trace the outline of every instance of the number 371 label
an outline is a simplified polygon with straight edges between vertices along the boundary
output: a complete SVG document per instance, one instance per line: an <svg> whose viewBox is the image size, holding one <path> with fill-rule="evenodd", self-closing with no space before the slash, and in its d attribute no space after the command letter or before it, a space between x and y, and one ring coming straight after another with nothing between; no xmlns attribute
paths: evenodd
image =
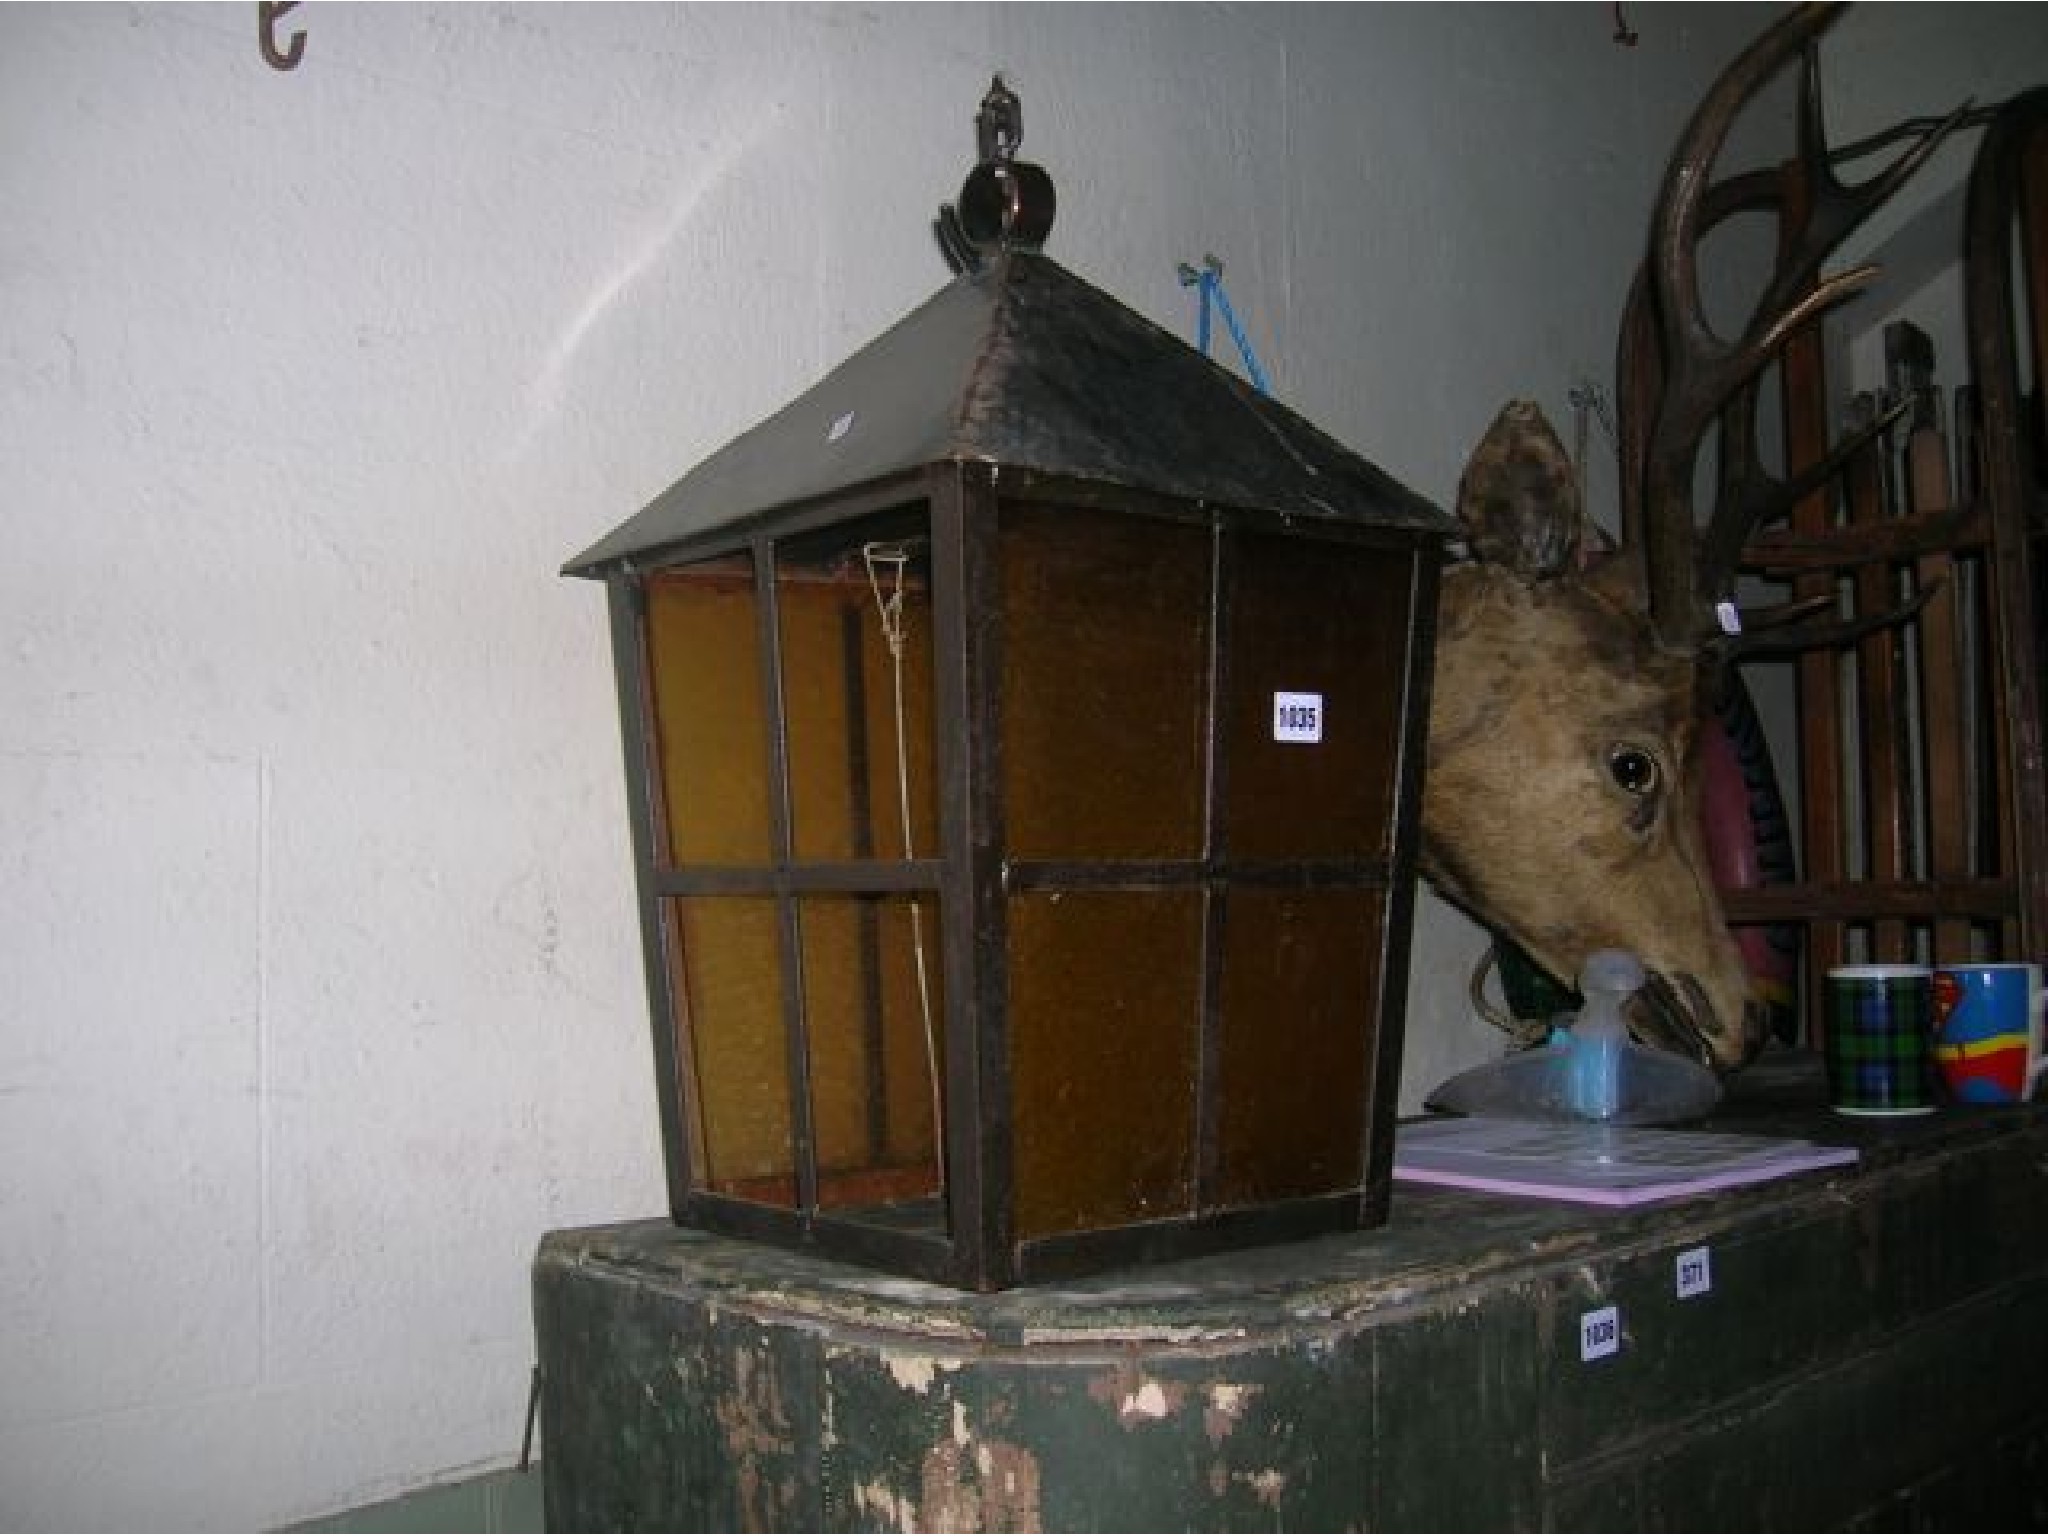
<svg viewBox="0 0 2048 1536"><path fill-rule="evenodd" d="M1321 742L1324 722L1323 696L1319 693L1275 692L1273 698L1273 738L1276 742L1313 744Z"/></svg>

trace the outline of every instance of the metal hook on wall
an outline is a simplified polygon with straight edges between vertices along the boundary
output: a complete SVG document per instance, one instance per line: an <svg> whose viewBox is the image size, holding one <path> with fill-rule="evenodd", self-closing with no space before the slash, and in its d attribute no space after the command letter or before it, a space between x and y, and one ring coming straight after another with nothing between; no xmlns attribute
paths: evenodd
<svg viewBox="0 0 2048 1536"><path fill-rule="evenodd" d="M284 16L297 8L298 0L260 0L257 7L259 47L266 62L277 70L286 71L297 68L304 54L307 36L303 30L294 31L286 45L280 49L276 33L277 26Z"/></svg>

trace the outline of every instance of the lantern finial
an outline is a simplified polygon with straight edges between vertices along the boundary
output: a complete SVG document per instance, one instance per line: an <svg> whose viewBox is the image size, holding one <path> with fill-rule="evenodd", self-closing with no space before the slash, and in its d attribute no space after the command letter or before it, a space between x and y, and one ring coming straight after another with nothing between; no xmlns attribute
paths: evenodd
<svg viewBox="0 0 2048 1536"><path fill-rule="evenodd" d="M976 117L977 137L980 159L983 164L1012 162L1022 138L1022 118L1021 101L997 73L993 78Z"/></svg>
<svg viewBox="0 0 2048 1536"><path fill-rule="evenodd" d="M1014 159L1022 137L1022 102L997 73L993 78L975 118L979 161L968 174L956 204L943 204L933 228L948 266L956 273L979 271L989 253L999 250L1039 250L1049 233L1057 206L1052 180L1041 167Z"/></svg>

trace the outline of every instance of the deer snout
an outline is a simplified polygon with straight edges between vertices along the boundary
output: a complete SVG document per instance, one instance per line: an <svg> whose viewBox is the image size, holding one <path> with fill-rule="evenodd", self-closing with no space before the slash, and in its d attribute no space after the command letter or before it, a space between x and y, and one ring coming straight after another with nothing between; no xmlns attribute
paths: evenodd
<svg viewBox="0 0 2048 1536"><path fill-rule="evenodd" d="M1718 1007L1708 987L1692 974L1651 970L1629 1009L1629 1023L1640 1039L1725 1074L1741 1069L1760 1051L1769 1031L1768 1006L1749 993L1746 979Z"/></svg>

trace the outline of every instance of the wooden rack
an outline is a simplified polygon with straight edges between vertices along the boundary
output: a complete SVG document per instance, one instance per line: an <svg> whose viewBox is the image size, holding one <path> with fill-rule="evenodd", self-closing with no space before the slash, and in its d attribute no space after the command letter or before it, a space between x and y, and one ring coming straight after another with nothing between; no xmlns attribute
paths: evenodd
<svg viewBox="0 0 2048 1536"><path fill-rule="evenodd" d="M2048 644L2048 484L2043 480L2044 366L2048 366L2048 88L2009 101L1982 134L1970 177L1965 253L1971 376L1952 428L1909 432L1910 420L1865 451L1833 485L1799 503L1786 523L1758 534L1744 547L1744 570L1790 586L1793 597L1835 596L1845 619L1882 612L1914 593L1926 596L1918 617L1837 650L1810 652L1796 662L1798 737L1794 762L1779 765L1799 786L1801 838L1797 881L1723 893L1732 922L1795 924L1803 933L1806 1034L1811 1037L1827 968L1849 961L2048 958L2048 779L2043 766L2042 695ZM1811 463L1827 451L1832 414L1819 335L1797 337L1782 359L1780 386L1788 466ZM1777 194L1789 209L1802 194L1794 165ZM1941 457L1953 447L1953 479Z"/></svg>

